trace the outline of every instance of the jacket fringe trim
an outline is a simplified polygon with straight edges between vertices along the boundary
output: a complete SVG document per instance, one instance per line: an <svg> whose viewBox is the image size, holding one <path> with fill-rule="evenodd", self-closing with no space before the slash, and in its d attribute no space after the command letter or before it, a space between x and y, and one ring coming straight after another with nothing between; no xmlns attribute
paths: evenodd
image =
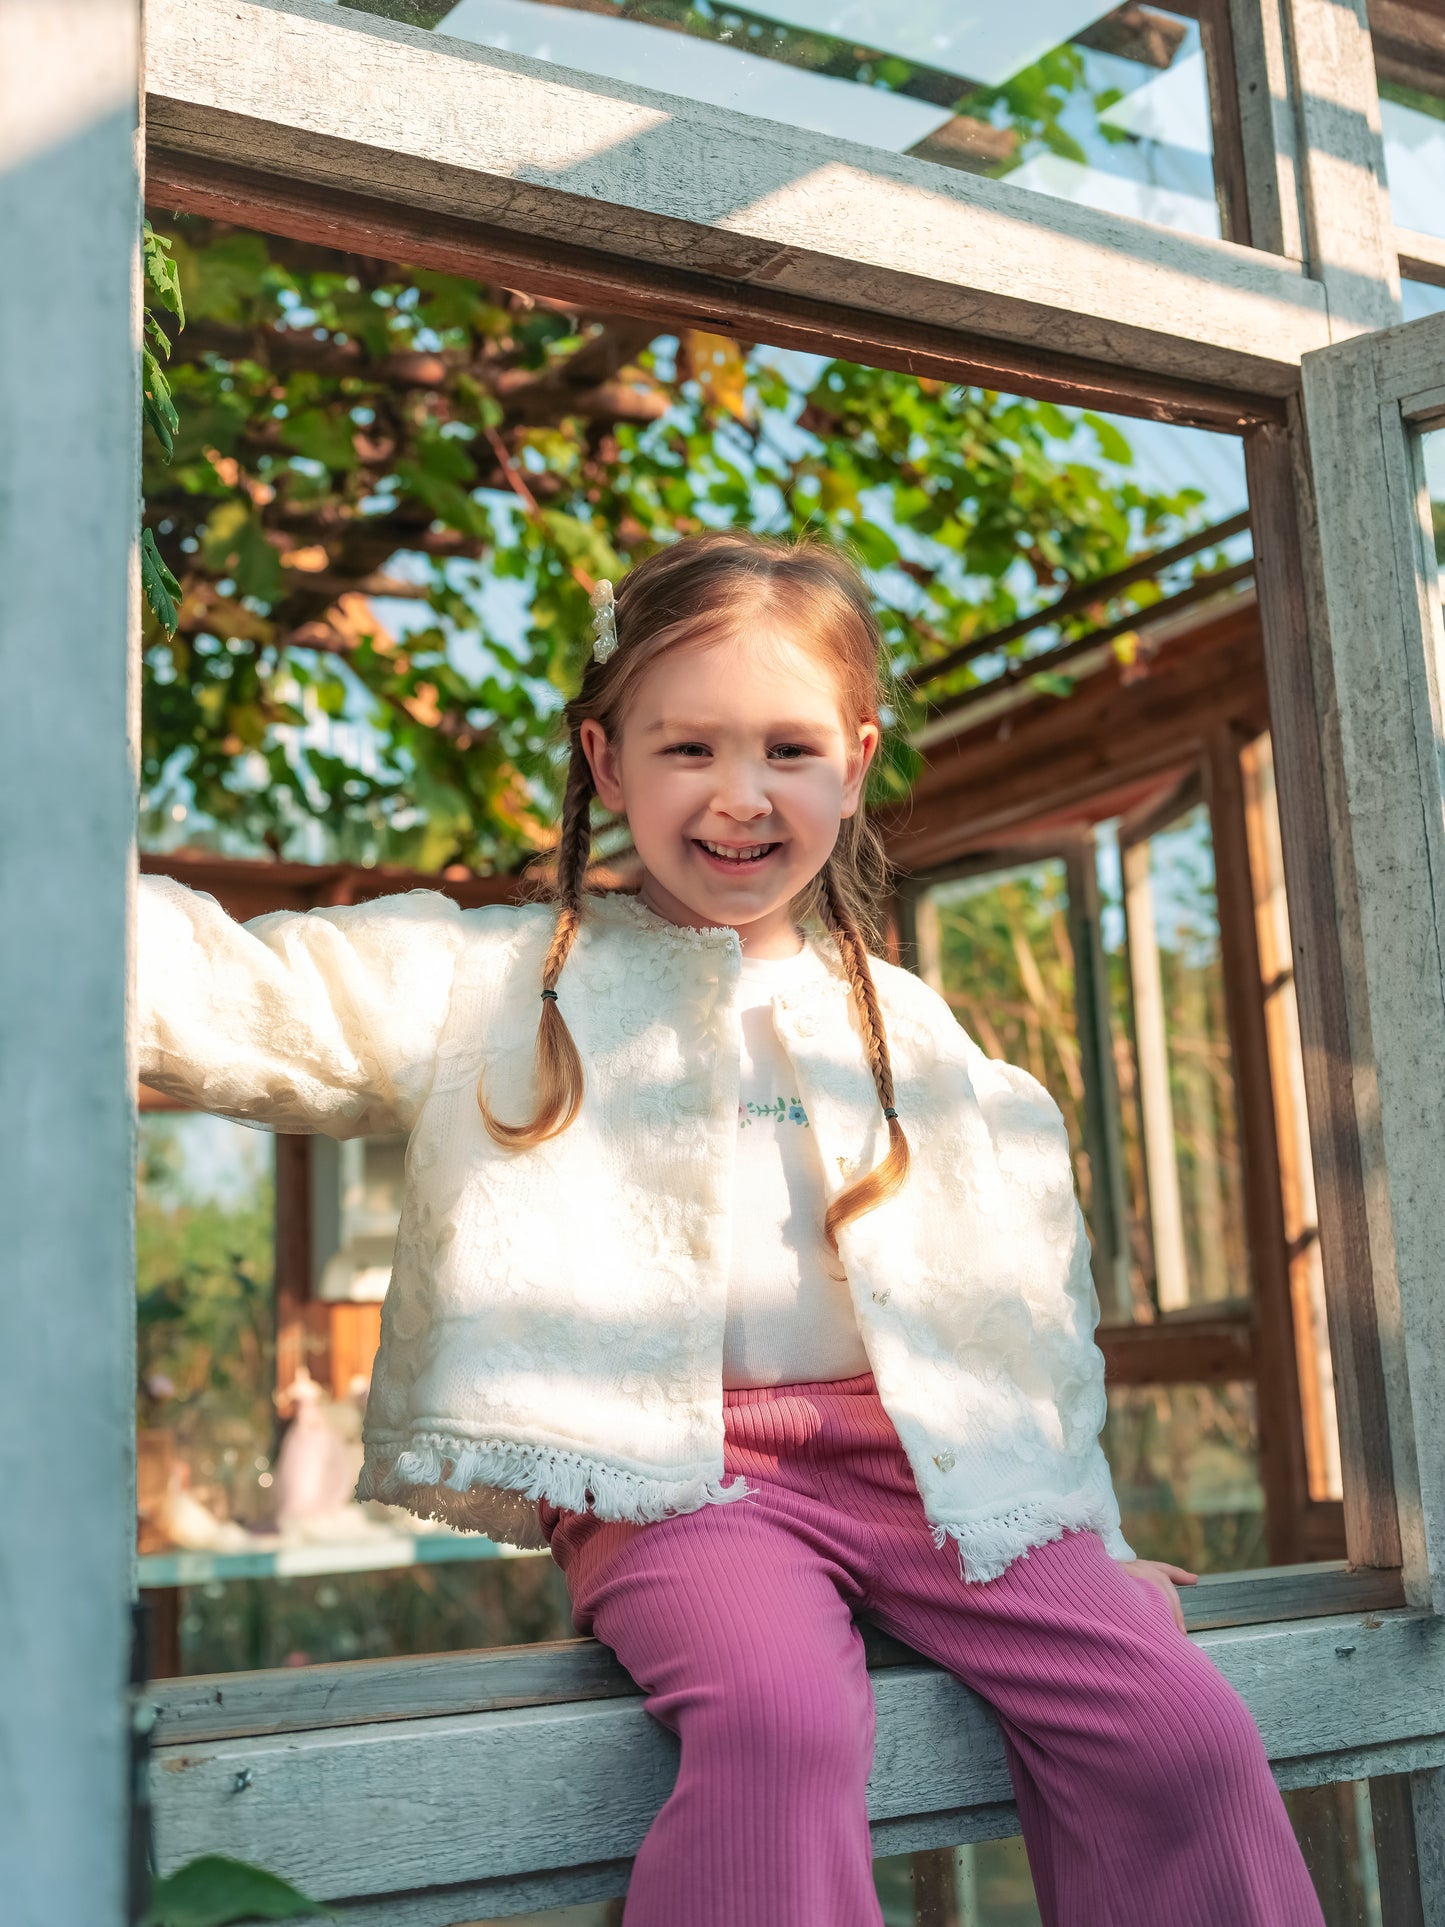
<svg viewBox="0 0 1445 1927"><path fill-rule="evenodd" d="M965 1523L933 1524L932 1535L935 1546L941 1548L950 1537L956 1542L961 1578L967 1583L981 1583L1000 1578L1011 1563L1035 1547L1056 1541L1071 1531L1097 1531L1113 1558L1133 1556L1119 1535L1112 1509L1088 1495L1050 1502L1032 1502L986 1518Z"/></svg>
<svg viewBox="0 0 1445 1927"><path fill-rule="evenodd" d="M398 1505L415 1514L529 1550L546 1544L536 1504L542 1498L564 1511L591 1511L600 1519L648 1523L753 1495L741 1476L728 1482L703 1478L672 1480L642 1476L569 1451L496 1440L474 1440L432 1434L413 1437L406 1448L369 1441L356 1497Z"/></svg>

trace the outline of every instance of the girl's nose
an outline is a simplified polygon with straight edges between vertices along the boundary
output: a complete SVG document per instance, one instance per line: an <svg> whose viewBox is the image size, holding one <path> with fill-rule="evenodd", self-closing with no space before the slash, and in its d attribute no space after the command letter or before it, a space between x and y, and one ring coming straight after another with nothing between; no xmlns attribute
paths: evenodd
<svg viewBox="0 0 1445 1927"><path fill-rule="evenodd" d="M773 806L765 784L759 775L741 769L729 772L720 772L711 804L715 811L739 821L748 822L771 814Z"/></svg>

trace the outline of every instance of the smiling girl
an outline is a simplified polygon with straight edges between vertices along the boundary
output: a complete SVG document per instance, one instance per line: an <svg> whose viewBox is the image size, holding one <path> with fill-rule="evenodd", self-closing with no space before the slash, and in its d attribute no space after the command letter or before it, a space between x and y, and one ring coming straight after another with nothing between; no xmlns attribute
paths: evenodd
<svg viewBox="0 0 1445 1927"><path fill-rule="evenodd" d="M974 1687L998 1713L1043 1918L1052 1927L1319 1927L1322 1918L1247 1709L1183 1632L1173 1568L1132 1558L1098 1438L1105 1407L1089 1254L1059 1110L1029 1075L983 1055L936 992L874 953L886 862L862 799L880 734L880 635L860 576L832 550L720 534L683 541L638 565L599 611L596 647L565 717L570 750L553 901L464 912L433 892L233 924L212 901L157 878L142 886L143 1077L189 1103L289 1130L410 1132L404 1207L371 1400L362 1492L523 1545L548 1543L570 1586L576 1625L611 1646L682 1746L679 1779L637 1854L624 1917L629 1927L878 1927L866 1806L874 1713L857 1619L868 1618ZM635 895L587 888L593 797L628 823L643 875Z"/></svg>

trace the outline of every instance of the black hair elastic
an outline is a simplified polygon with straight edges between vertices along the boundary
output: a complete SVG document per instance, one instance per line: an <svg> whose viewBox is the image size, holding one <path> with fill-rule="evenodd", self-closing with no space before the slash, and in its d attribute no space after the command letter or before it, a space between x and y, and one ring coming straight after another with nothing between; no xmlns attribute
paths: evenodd
<svg viewBox="0 0 1445 1927"><path fill-rule="evenodd" d="M884 1115L885 1119L890 1120L896 1119L898 1115L896 1108L889 1106L884 1109Z"/></svg>
<svg viewBox="0 0 1445 1927"><path fill-rule="evenodd" d="M557 992L552 989L543 989L540 994L543 999L549 999L555 1002L557 1001Z"/></svg>

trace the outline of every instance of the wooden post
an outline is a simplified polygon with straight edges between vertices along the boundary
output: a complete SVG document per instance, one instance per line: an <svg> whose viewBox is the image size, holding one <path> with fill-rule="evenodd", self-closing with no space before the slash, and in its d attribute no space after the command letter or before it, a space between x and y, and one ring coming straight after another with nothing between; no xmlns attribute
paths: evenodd
<svg viewBox="0 0 1445 1927"><path fill-rule="evenodd" d="M1296 148L1305 267L1326 289L1332 341L1395 324L1401 317L1399 266L1385 175L1378 94L1365 0L1283 0L1290 68L1289 81L1298 133ZM1258 0L1262 14L1272 8L1276 0Z"/></svg>
<svg viewBox="0 0 1445 1927"><path fill-rule="evenodd" d="M312 1179L314 1140L305 1134L278 1134L275 1138L275 1194L274 1299L276 1311L276 1388L279 1417L284 1421L293 1415L286 1395L302 1367L323 1384L332 1381L330 1308L313 1298Z"/></svg>
<svg viewBox="0 0 1445 1927"><path fill-rule="evenodd" d="M1143 840L1121 849L1128 950L1134 1009L1142 1134L1158 1307L1162 1313L1186 1308L1189 1301L1189 1284L1177 1166L1162 987L1149 872L1149 845Z"/></svg>
<svg viewBox="0 0 1445 1927"><path fill-rule="evenodd" d="M1084 1132L1092 1179L1091 1211L1095 1241L1095 1276L1105 1320L1131 1322L1133 1315L1129 1259L1129 1218L1124 1169L1122 1126L1113 1050L1111 1017L1094 839L1091 833L1065 850L1070 935L1074 953L1074 1003L1084 1082Z"/></svg>
<svg viewBox="0 0 1445 1927"><path fill-rule="evenodd" d="M1279 0L1228 0L1234 55L1234 76L1243 159L1244 195L1250 245L1300 262L1304 257L1304 236L1299 184L1299 128L1290 97L1290 67L1287 34Z"/></svg>
<svg viewBox="0 0 1445 1927"><path fill-rule="evenodd" d="M1309 1497L1312 1507L1337 1505L1341 1497L1339 1444L1333 1369L1330 1354L1290 934L1270 740L1267 735L1246 746L1241 759L1263 1008L1272 1082L1284 1234L1289 1261L1290 1286Z"/></svg>
<svg viewBox="0 0 1445 1927"><path fill-rule="evenodd" d="M1301 516L1308 516L1310 488L1307 468L1293 464L1303 439L1264 425L1244 438L1255 533L1258 593L1264 637L1282 845L1291 909L1291 931L1332 1359L1337 1387L1348 1557L1358 1565L1399 1566L1401 1557L1393 1456L1375 1292L1374 1262L1354 1082L1354 1061L1343 946L1353 954L1358 941L1355 906L1336 882L1335 829L1321 749L1322 720L1332 705L1316 695L1313 661L1313 594L1302 556Z"/></svg>
<svg viewBox="0 0 1445 1927"><path fill-rule="evenodd" d="M8 1927L110 1926L124 1918L127 1894L127 1684L134 1547L134 1088L125 1017L125 961L136 804L133 715L138 467L139 7L137 0L9 0L0 10L0 220L8 270L0 282L0 755L6 804L0 855L0 1219L5 1271L0 1284L0 1478L9 1497L0 1574L0 1906Z"/></svg>
<svg viewBox="0 0 1445 1927"><path fill-rule="evenodd" d="M1241 1147L1241 1169L1254 1301L1258 1366L1257 1415L1261 1476L1265 1493L1269 1555L1274 1564L1301 1559L1308 1491L1281 1182L1278 1131L1273 1096L1269 1042L1257 935L1240 741L1227 727L1210 742L1208 774L1224 987L1228 1012Z"/></svg>

